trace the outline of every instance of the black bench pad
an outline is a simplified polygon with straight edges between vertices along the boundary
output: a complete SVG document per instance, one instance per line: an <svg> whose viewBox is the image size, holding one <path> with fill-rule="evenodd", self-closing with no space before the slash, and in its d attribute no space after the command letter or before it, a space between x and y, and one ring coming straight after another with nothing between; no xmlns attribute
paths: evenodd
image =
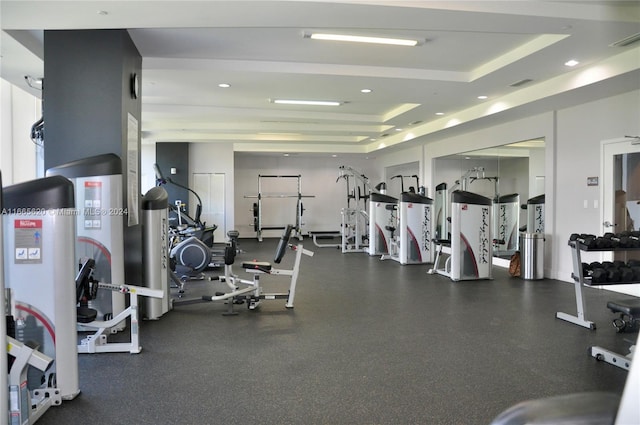
<svg viewBox="0 0 640 425"><path fill-rule="evenodd" d="M251 269L255 270L259 270L265 272L269 272L272 268L272 267L271 263L267 262L249 261L251 262L243 262L241 266L245 269L251 270Z"/></svg>
<svg viewBox="0 0 640 425"><path fill-rule="evenodd" d="M613 313L622 313L631 316L636 316L640 317L640 298L634 298L632 299L628 299L617 301L608 301L607 306Z"/></svg>

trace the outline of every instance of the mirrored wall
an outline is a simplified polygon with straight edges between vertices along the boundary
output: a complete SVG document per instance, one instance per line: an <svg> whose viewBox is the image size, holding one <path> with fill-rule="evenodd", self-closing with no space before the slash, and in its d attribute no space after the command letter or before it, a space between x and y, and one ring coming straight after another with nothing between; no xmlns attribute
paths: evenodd
<svg viewBox="0 0 640 425"><path fill-rule="evenodd" d="M535 139L533 140L521 141L502 146L460 153L438 158L434 161L434 187L445 183L449 194L454 190L464 190L484 196L493 200L502 198L513 200L517 194L519 205L527 204L528 200L544 194L545 166L545 139ZM527 230L527 210L519 208L518 229ZM511 256L512 252L494 247L494 253L499 256L506 257Z"/></svg>

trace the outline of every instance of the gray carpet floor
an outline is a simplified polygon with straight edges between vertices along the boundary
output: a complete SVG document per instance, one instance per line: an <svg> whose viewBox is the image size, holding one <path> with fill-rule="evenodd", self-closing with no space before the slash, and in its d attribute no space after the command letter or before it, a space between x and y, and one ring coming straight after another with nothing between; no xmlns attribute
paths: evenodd
<svg viewBox="0 0 640 425"><path fill-rule="evenodd" d="M504 269L495 268L493 280L454 282L443 276L426 274L427 265L404 265L359 253L342 254L338 249L316 247L306 238L305 247L315 251L315 257L303 257L294 309L286 310L283 300L265 301L257 312L238 306L238 316L222 317L227 307L221 302L177 306L159 320L141 322L141 354L80 354L79 362L81 395L46 412L38 424L317 424L487 424L504 409L527 399L584 391L622 392L628 372L589 357L588 348L597 344L625 354L636 334L617 334L611 324L614 315L606 309L606 301L627 298L620 294L585 287L588 318L599 325L595 332L555 318L557 310L576 314L574 286L554 280L527 281L510 277ZM242 240L240 245L246 252L235 261L255 259L271 261L277 240ZM224 289L219 282L188 282L185 298ZM265 289L287 287L287 278L266 276L262 279ZM295 255L288 253L280 268L290 268ZM237 266L235 272L248 276Z"/></svg>

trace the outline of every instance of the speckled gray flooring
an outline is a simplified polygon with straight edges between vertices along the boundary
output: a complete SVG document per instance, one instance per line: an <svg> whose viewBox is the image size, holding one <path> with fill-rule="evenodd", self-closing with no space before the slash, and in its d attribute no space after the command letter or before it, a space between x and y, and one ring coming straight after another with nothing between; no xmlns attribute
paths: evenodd
<svg viewBox="0 0 640 425"><path fill-rule="evenodd" d="M626 296L585 287L588 318L598 323L596 332L554 318L557 310L575 314L574 285L551 280L527 281L509 277L504 269L496 268L492 281L453 282L442 276L425 274L428 266L416 265L406 266L358 253L342 254L337 249L317 248L307 239L304 246L315 251L316 256L303 258L294 310L284 309L284 301L264 301L260 311L249 311L239 305L237 316L223 317L226 306L218 302L177 307L159 320L141 323L142 353L79 355L81 395L47 411L38 424L300 424L487 424L505 408L526 399L590 390L622 392L627 372L589 357L589 346L600 345L626 354L628 346L624 339L636 339L634 334L617 334L610 324L613 315L606 309L606 301ZM271 260L277 240L267 238L263 243L241 239L241 246L247 252L237 259ZM187 285L187 297L221 290L219 282L198 282ZM264 287L287 285L282 278L265 276ZM288 252L281 267L289 268L294 256Z"/></svg>

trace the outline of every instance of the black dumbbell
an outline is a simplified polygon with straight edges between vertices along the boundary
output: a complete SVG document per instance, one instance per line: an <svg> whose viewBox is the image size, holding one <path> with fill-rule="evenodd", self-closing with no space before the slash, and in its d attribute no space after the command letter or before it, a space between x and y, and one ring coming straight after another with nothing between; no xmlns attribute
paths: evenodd
<svg viewBox="0 0 640 425"><path fill-rule="evenodd" d="M592 281L592 283L603 283L607 282L608 272L608 271L603 268L598 268L593 270L591 277Z"/></svg>
<svg viewBox="0 0 640 425"><path fill-rule="evenodd" d="M620 281L623 282L633 282L634 280L634 273L633 271L630 267L622 266L617 269L619 271L620 275Z"/></svg>
<svg viewBox="0 0 640 425"><path fill-rule="evenodd" d="M640 266L633 266L629 268L632 270L633 274L633 281L636 282L640 282Z"/></svg>
<svg viewBox="0 0 640 425"><path fill-rule="evenodd" d="M572 235L571 233L569 240L572 242L578 242L584 245L588 248L596 248L595 241L596 241L596 237L595 235L585 234L581 234L573 233Z"/></svg>

